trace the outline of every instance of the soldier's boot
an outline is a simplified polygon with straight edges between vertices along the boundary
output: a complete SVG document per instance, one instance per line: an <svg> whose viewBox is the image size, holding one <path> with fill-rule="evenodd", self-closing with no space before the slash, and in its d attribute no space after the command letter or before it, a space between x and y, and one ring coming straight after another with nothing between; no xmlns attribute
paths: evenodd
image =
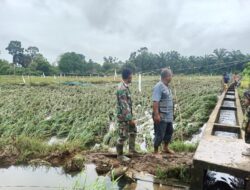
<svg viewBox="0 0 250 190"><path fill-rule="evenodd" d="M250 156L250 148L247 148L243 153L242 151L242 155L246 156Z"/></svg>
<svg viewBox="0 0 250 190"><path fill-rule="evenodd" d="M129 154L133 156L140 156L140 153L135 150L135 141L136 135L134 134L130 134L129 139Z"/></svg>
<svg viewBox="0 0 250 190"><path fill-rule="evenodd" d="M122 162L126 162L130 161L130 158L127 157L123 155L123 145L119 144L116 145L117 155L117 159Z"/></svg>

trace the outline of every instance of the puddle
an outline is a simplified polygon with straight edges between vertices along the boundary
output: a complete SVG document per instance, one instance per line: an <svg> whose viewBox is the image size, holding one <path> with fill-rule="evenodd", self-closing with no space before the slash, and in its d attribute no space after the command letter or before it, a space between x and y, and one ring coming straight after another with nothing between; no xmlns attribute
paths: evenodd
<svg viewBox="0 0 250 190"><path fill-rule="evenodd" d="M126 190L184 190L188 188L171 187L169 186L158 185L150 183L152 182L138 181L137 183L133 183L129 185L124 187L123 189Z"/></svg>
<svg viewBox="0 0 250 190"><path fill-rule="evenodd" d="M233 101L229 101L225 100L223 103L223 106L226 107L235 107L235 102Z"/></svg>
<svg viewBox="0 0 250 190"><path fill-rule="evenodd" d="M236 133L231 132L219 131L215 131L214 134L214 136L223 137L225 137L233 139L238 139L239 137L240 136Z"/></svg>
<svg viewBox="0 0 250 190"><path fill-rule="evenodd" d="M95 169L97 167L93 164L86 164L84 172L75 174L68 174L64 173L63 169L54 167L48 168L44 166L37 167L25 166L12 166L8 168L0 168L0 189L19 190L46 190L50 189L55 190L70 190L83 189L84 186L86 190L98 189L105 188L103 189L121 190L123 189L134 190L182 190L185 188L177 188L163 185L159 185L152 183L153 179L152 176L149 181L145 181L139 180L135 183L130 183L126 180L121 180L116 184L111 181L110 177L106 176L98 176ZM96 185L100 185L100 188L96 187ZM96 182L98 179L98 183Z"/></svg>
<svg viewBox="0 0 250 190"><path fill-rule="evenodd" d="M244 180L225 173L211 171L207 171L204 182L204 190L240 190L244 189Z"/></svg>
<svg viewBox="0 0 250 190"><path fill-rule="evenodd" d="M154 176L153 176L149 174L141 174L136 177L136 178L141 180L137 180L137 183L134 183L126 185L122 188L125 190L181 190L190 189L187 187L178 187L176 184L176 187L170 186L161 185L152 183L153 180L154 182Z"/></svg>
<svg viewBox="0 0 250 190"><path fill-rule="evenodd" d="M30 166L12 166L8 168L4 168L0 169L0 189L5 189L7 188L13 190L18 190L22 189L29 190L37 189L35 190L58 189L70 189L79 181L86 181L86 185L87 184L93 183L97 177L95 170L95 165L89 164L85 168L86 176L80 173L75 175L65 174L62 168L48 168L44 166L39 167L35 168Z"/></svg>
<svg viewBox="0 0 250 190"><path fill-rule="evenodd" d="M233 125L235 126L236 124L236 112L233 110L220 110L220 112L219 121L218 121L220 124Z"/></svg>
<svg viewBox="0 0 250 190"><path fill-rule="evenodd" d="M0 189L5 189L7 188L13 190L25 189L28 190L37 189L41 190L50 189L56 189L69 187L73 186L73 181L74 177L70 176L72 175L63 174L63 170L60 168L52 168L40 167L35 169L31 167L18 167L12 166L6 169L0 169Z"/></svg>

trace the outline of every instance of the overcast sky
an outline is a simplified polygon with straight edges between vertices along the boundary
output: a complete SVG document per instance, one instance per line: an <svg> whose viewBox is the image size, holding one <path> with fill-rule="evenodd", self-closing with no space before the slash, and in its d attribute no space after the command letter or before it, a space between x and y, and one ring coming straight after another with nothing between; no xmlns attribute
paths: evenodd
<svg viewBox="0 0 250 190"><path fill-rule="evenodd" d="M49 61L54 62L60 54L69 51L73 51L84 54L87 59L92 59L98 62L102 62L104 56L114 56L122 60L128 59L130 53L144 46L148 47L150 51L157 53L163 51L176 50L185 55L202 55L210 53L216 48L222 47L229 50L238 49L245 53L250 53L250 0L139 0L0 0L0 58L11 60L11 57L5 49L11 40L18 40L22 42L23 47L36 46L40 49L40 51Z"/></svg>

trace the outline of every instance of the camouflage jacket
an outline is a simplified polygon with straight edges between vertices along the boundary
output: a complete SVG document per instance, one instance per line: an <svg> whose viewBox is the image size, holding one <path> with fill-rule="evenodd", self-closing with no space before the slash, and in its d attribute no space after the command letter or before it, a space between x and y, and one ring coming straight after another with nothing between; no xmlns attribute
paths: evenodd
<svg viewBox="0 0 250 190"><path fill-rule="evenodd" d="M243 123L243 128L245 128L245 141L248 143L250 143L250 133L247 133L247 127L249 126L250 118L250 106L248 106L248 108L246 110L245 117Z"/></svg>
<svg viewBox="0 0 250 190"><path fill-rule="evenodd" d="M118 86L116 94L117 98L117 114L118 122L126 122L132 120L133 115L132 114L132 103L131 94L129 88L127 84L123 82L121 82Z"/></svg>

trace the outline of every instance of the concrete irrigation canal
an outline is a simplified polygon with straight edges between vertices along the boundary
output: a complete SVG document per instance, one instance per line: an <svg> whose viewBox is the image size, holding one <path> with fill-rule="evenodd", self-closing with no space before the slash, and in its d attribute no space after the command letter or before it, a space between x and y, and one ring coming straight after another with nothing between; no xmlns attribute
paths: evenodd
<svg viewBox="0 0 250 190"><path fill-rule="evenodd" d="M201 140L194 156L193 161L192 181L191 188L193 190L199 190L206 189L207 184L206 180L212 176L222 175L220 183L228 184L228 187L220 188L221 189L239 189L232 183L239 184L240 189L250 190L250 158L242 155L242 153L247 146L243 138L244 136L244 132L241 128L243 120L243 115L239 97L237 91L231 86L228 91L223 93L218 102L208 121ZM231 179L227 180L225 175L229 175L234 176L235 182ZM217 189L216 187L209 189Z"/></svg>

